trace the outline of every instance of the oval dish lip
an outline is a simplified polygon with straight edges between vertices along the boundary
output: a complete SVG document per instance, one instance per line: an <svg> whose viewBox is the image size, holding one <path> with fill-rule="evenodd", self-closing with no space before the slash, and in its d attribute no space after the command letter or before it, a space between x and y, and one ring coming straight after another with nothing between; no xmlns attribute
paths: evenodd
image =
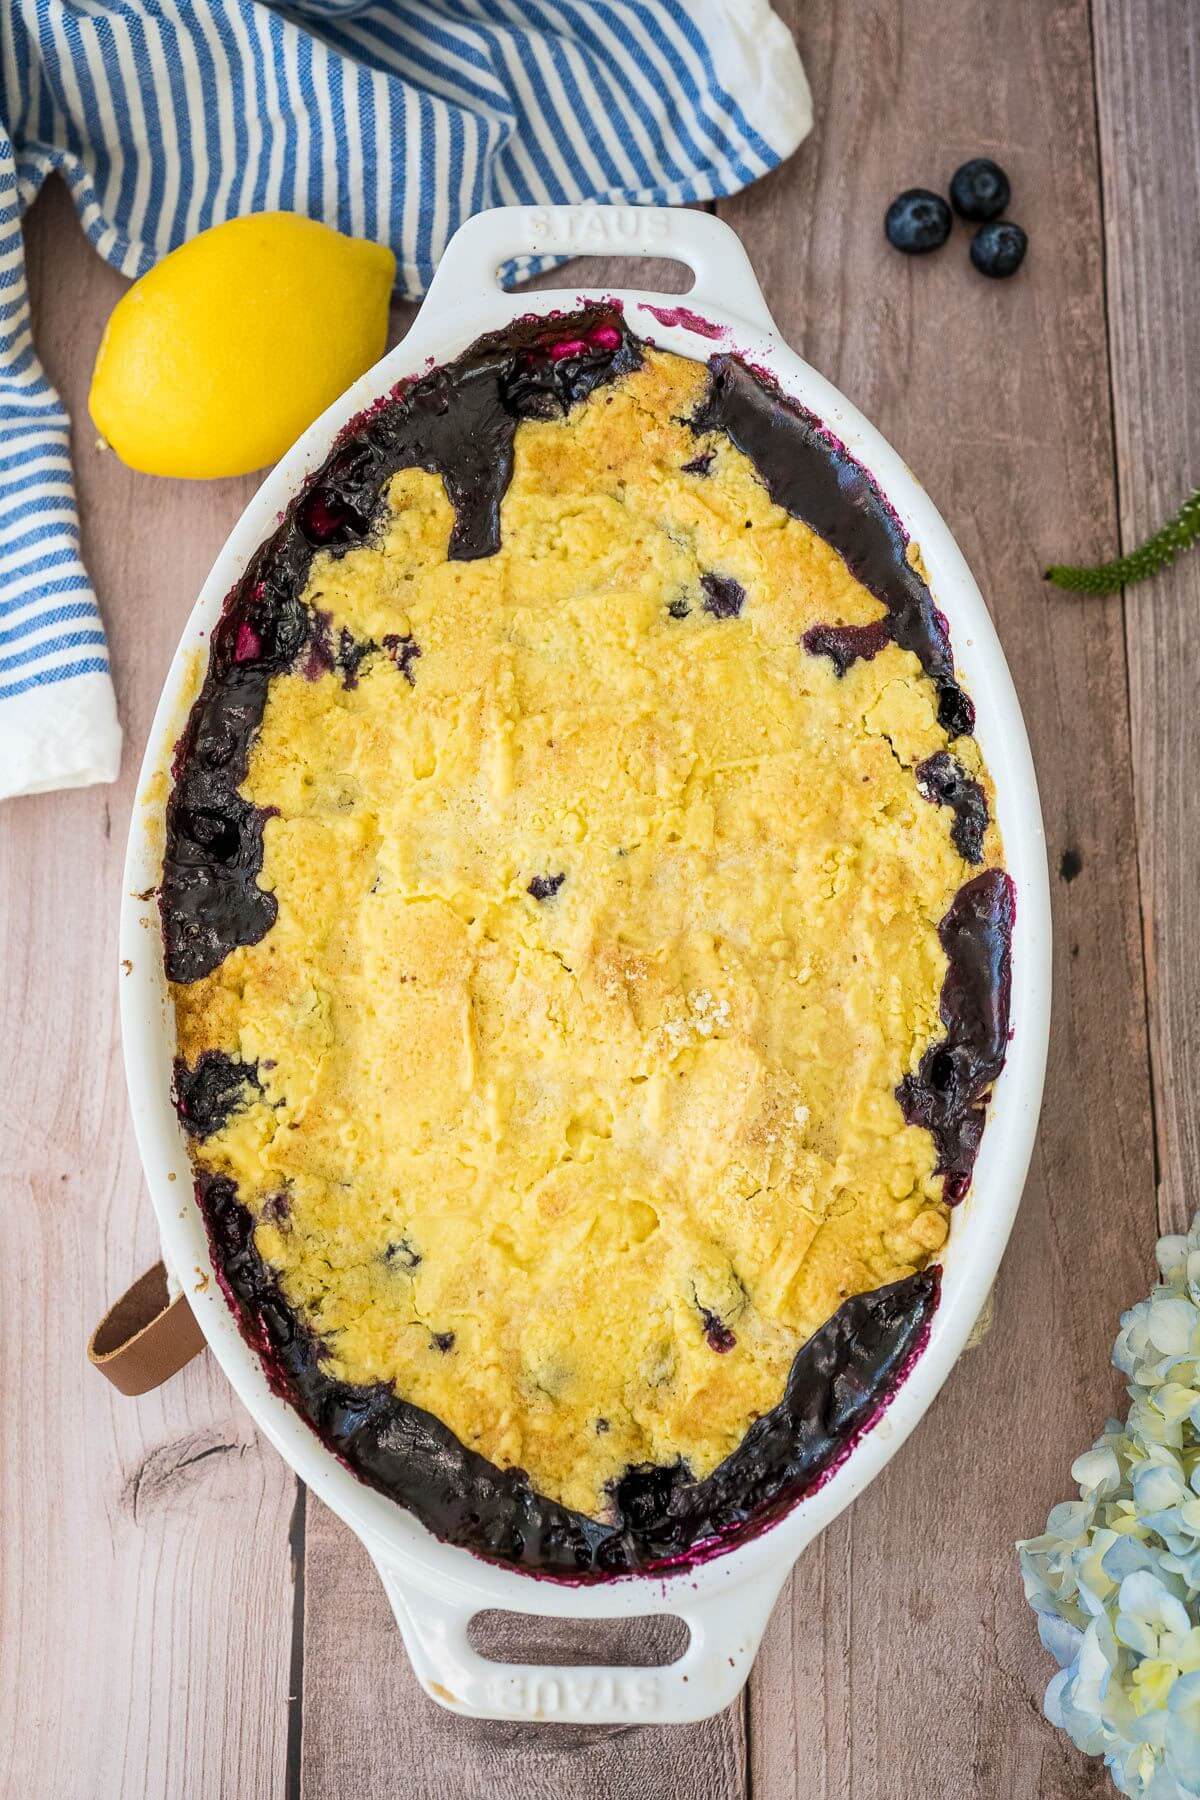
<svg viewBox="0 0 1200 1800"><path fill-rule="evenodd" d="M917 1425L960 1354L990 1293L1024 1187L1040 1104L1049 1030L1051 925L1045 843L1033 763L1017 696L986 605L948 528L905 463L843 394L783 344L762 303L755 307L742 281L732 310L711 290L684 297L635 289L470 290L452 305L437 279L406 338L325 412L265 479L230 534L193 608L168 672L149 735L130 825L120 926L122 1036L132 1116L168 1264L183 1285L213 1353L257 1424L303 1480L407 1583L472 1605L577 1617L635 1615L735 1593L740 1583L762 1577L777 1586L807 1543L860 1494ZM399 1504L361 1483L271 1389L215 1278L185 1145L170 1097L173 1025L164 976L156 893L162 858L162 815L176 741L196 690L212 624L255 550L349 420L409 379L523 317L553 315L604 302L620 305L632 330L657 346L700 361L730 351L764 372L822 423L869 472L921 554L935 601L949 622L955 660L977 710L976 736L995 784L997 819L1018 901L1013 933L1010 1052L992 1097L971 1191L955 1210L943 1264L942 1294L925 1348L875 1424L853 1443L840 1465L778 1520L728 1550L679 1569L577 1585L488 1562L436 1538ZM528 221L527 208L499 209Z"/></svg>

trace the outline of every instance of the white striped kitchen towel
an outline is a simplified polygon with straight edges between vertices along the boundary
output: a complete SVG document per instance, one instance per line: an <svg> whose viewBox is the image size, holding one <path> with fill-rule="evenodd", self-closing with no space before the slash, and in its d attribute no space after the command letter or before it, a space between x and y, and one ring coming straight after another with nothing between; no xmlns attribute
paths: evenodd
<svg viewBox="0 0 1200 1800"><path fill-rule="evenodd" d="M0 34L0 797L116 778L121 741L101 616L80 556L65 412L32 347L19 218L52 170L64 175L87 235L101 255L131 278L204 227L252 210L293 209L393 247L402 293L421 294L449 237L467 214L490 205L539 202L678 203L730 194L766 172L793 150L812 124L808 88L791 36L763 0L277 0L0 0L6 27Z"/></svg>

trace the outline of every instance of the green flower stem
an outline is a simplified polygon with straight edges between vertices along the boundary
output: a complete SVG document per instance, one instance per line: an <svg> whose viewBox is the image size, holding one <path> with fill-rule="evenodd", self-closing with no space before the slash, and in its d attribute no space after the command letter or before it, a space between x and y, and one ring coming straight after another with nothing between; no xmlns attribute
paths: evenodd
<svg viewBox="0 0 1200 1800"><path fill-rule="evenodd" d="M1196 489L1173 517L1140 546L1125 556L1097 566L1055 565L1046 570L1045 578L1060 588L1073 592L1092 595L1110 594L1155 574L1200 540L1200 489Z"/></svg>

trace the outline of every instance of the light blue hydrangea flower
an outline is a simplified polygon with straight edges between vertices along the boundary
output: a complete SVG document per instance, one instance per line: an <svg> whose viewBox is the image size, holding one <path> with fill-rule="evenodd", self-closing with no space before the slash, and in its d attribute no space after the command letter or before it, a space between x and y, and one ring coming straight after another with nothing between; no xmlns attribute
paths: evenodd
<svg viewBox="0 0 1200 1800"><path fill-rule="evenodd" d="M1187 1235L1164 1237L1158 1244L1159 1286L1123 1317L1113 1362L1127 1377L1131 1405L1125 1424L1112 1419L1101 1437L1071 1468L1081 1496L1052 1509L1043 1535L1018 1545L1026 1596L1037 1614L1041 1641L1060 1666L1045 1695L1045 1714L1086 1753L1103 1756L1119 1792L1140 1800L1200 1800L1200 1212Z"/></svg>

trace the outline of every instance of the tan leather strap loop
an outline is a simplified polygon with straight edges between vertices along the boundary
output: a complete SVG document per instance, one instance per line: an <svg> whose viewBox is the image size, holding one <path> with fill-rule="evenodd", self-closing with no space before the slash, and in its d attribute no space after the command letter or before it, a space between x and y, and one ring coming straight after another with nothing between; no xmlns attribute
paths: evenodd
<svg viewBox="0 0 1200 1800"><path fill-rule="evenodd" d="M160 1261L147 1270L108 1311L89 1340L87 1352L90 1362L123 1394L134 1397L155 1389L179 1371L204 1348L205 1339L182 1291L171 1299L164 1264Z"/></svg>

